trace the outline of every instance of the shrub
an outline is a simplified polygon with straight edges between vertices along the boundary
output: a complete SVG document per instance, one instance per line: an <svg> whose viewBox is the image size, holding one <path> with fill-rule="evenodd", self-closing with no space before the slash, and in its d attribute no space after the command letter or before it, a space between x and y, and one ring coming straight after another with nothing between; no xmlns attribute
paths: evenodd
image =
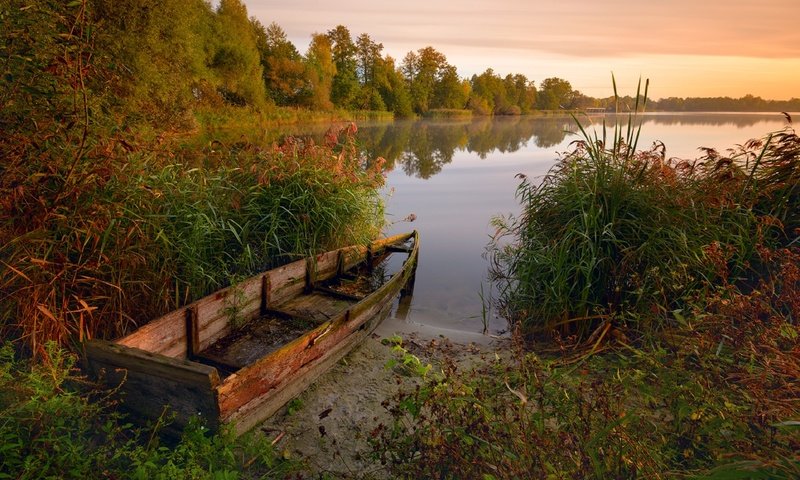
<svg viewBox="0 0 800 480"><path fill-rule="evenodd" d="M294 467L276 456L264 436L250 435L237 440L230 430L211 436L198 421L190 425L176 444L166 444L158 439L158 425L152 429L135 429L119 414L110 412L112 405L108 399L108 392L93 391L72 369L76 358L50 343L46 348L48 361L32 364L15 361L12 345L5 344L0 351L0 478L65 478L202 479L281 478Z"/></svg>
<svg viewBox="0 0 800 480"><path fill-rule="evenodd" d="M586 338L598 325L613 318L624 321L640 313L629 325L645 330L661 326L672 311L685 307L687 298L699 288L721 282L708 255L712 248L723 250L731 277L746 279L757 274L756 245L786 245L795 241L800 179L800 153L798 137L790 127L761 141L752 141L725 157L712 150L695 162L664 159L663 144L646 151L636 151L638 131L632 123L625 135L618 126L609 145L604 127L603 136L586 134L537 185L524 176L517 192L524 213L517 218L496 221L501 238L509 234L515 239L502 247L499 239L491 248L494 279L499 283L500 305L511 322L527 333L558 330Z"/></svg>

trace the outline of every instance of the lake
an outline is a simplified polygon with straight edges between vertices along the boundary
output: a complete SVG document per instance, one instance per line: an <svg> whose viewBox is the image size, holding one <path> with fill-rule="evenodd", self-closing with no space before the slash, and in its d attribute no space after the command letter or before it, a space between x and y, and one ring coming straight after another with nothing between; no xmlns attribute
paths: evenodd
<svg viewBox="0 0 800 480"><path fill-rule="evenodd" d="M368 158L385 157L388 169L385 196L389 234L416 229L420 232L421 244L415 289L405 321L443 328L481 333L485 320L490 334L506 329L506 322L490 311L484 312L482 296L488 298L492 290L487 278L488 262L482 256L492 233L491 219L498 215L516 214L519 210L515 195L519 173L535 178L546 174L557 160L560 152L569 151L571 142L577 139L575 121L566 117L547 117L481 118L457 121L402 121L359 124L358 139ZM713 113L683 114L656 113L644 115L639 148L648 148L657 139L665 144L667 157L690 159L700 156L699 147L709 147L722 151L783 128L787 123L782 114L747 114ZM602 121L613 124L614 116L586 116L582 120L585 126L602 128ZM410 214L417 216L413 224L403 220ZM305 134L320 133L297 127Z"/></svg>

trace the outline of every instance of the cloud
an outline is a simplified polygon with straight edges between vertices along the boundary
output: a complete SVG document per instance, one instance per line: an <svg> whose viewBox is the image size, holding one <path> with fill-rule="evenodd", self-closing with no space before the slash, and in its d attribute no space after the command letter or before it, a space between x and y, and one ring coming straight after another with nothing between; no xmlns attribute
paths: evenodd
<svg viewBox="0 0 800 480"><path fill-rule="evenodd" d="M408 0L401 2L385 2L358 0L342 0L324 3L308 0L295 0L290 3L266 0L248 0L247 5L250 12L263 20L278 22L292 38L307 39L314 32L326 31L338 24L346 25L355 35L365 32L385 44L398 43L434 46L443 50L447 47L482 47L513 50L528 50L579 57L610 56L633 56L642 54L736 56L772 58L800 58L800 31L795 24L800 16L800 3L796 0L675 0L658 2L626 0L561 0L544 4L528 0L500 0L493 2L476 1Z"/></svg>

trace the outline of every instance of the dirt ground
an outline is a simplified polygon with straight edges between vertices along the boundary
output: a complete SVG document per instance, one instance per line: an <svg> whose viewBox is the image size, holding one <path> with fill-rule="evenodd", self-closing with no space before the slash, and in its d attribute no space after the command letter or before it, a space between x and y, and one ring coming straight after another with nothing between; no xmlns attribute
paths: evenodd
<svg viewBox="0 0 800 480"><path fill-rule="evenodd" d="M334 478L357 479L387 478L387 474L378 462L372 460L368 439L372 430L382 423L388 423L392 417L381 404L402 389L413 389L419 379L396 368L386 368L391 359L400 357L383 340L399 334L403 338L404 348L435 368L442 355L447 355L460 363L480 362L499 351L508 349L509 340L464 332L445 330L412 324L390 317L380 324L374 333L351 352L333 368L324 374L302 394L259 427L264 434L275 441L275 448L285 456L305 462L304 478Z"/></svg>

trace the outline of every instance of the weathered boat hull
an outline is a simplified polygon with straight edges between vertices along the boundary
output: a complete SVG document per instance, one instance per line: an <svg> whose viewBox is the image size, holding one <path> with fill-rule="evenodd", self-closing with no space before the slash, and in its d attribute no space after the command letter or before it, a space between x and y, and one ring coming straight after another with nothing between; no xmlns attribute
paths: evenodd
<svg viewBox="0 0 800 480"><path fill-rule="evenodd" d="M330 252L268 271L206 297L151 322L129 335L114 342L92 340L85 343L85 366L91 375L119 389L125 406L136 418L156 420L166 409L174 418L170 428L180 431L193 416L201 416L210 429L230 422L238 433L246 431L273 414L364 339L390 311L394 298L413 283L419 245L417 232L413 232L373 242L370 246L354 246ZM252 360L245 361L233 354L233 360L214 354L216 347L232 338L236 341L237 323L246 324L261 321L265 315L283 316L315 325L294 339ZM355 267L390 251L401 251L407 254L403 266L384 283L363 298L320 287L320 292L312 293L320 283L342 276ZM317 312L308 307L316 298L331 297Z"/></svg>

